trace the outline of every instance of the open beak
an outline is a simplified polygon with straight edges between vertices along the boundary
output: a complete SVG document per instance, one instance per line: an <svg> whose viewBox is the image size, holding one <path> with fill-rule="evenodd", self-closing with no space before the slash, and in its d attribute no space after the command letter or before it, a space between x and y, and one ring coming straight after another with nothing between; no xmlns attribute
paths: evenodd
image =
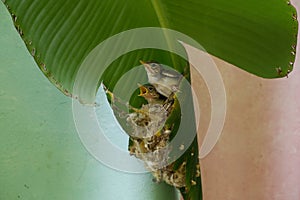
<svg viewBox="0 0 300 200"><path fill-rule="evenodd" d="M139 85L140 93L138 96L144 96L148 94L148 89L145 87L141 85Z"/></svg>

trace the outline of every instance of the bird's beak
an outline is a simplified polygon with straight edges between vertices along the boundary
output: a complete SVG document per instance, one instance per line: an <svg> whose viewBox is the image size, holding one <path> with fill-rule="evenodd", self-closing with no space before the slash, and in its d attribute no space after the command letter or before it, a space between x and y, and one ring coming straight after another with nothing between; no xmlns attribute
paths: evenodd
<svg viewBox="0 0 300 200"><path fill-rule="evenodd" d="M140 61L140 62L145 68L147 72L149 72L154 73L150 65L148 65L150 64L141 60Z"/></svg>
<svg viewBox="0 0 300 200"><path fill-rule="evenodd" d="M141 93L137 96L143 96L147 94L148 94L148 89L145 87L141 85L139 86L140 92Z"/></svg>

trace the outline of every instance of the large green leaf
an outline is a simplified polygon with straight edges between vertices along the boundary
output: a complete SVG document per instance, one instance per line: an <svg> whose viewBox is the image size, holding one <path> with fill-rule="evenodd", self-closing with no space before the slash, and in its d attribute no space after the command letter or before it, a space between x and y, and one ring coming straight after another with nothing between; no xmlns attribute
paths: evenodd
<svg viewBox="0 0 300 200"><path fill-rule="evenodd" d="M6 0L5 3L8 7L13 17L16 26L40 67L47 77L60 89L67 94L71 92L78 68L85 57L96 45L113 35L129 29L141 27L165 27L179 31L193 38L203 46L208 52L256 75L269 78L279 77L287 74L293 67L297 31L296 10L285 0L270 0L266 1L256 0L245 1L241 0L233 0L229 1L219 0L204 1L192 0L187 1L171 0L162 1L158 0L142 0L138 1L132 0L122 1L118 0L108 1L91 0L87 1L71 0L42 0L38 1L28 0L24 1L16 0ZM142 55L148 57L152 52L143 53L126 58L127 65L123 65L123 72L135 66Z"/></svg>
<svg viewBox="0 0 300 200"><path fill-rule="evenodd" d="M118 0L108 1L91 0L87 1L71 0L64 1L44 0L37 1L3 0L10 11L16 27L43 73L64 93L68 95L74 95L73 87L82 64L95 64L96 60L88 62L86 58L98 44L123 31L143 27L161 27L176 30L192 38L196 42L200 43L208 52L256 75L268 78L283 77L292 70L295 57L295 50L297 30L296 12L289 2L282 0L271 0L267 1L255 0L246 1L238 0L227 1L221 0L203 1L190 0L184 2L177 0L156 0L148 1L144 0L136 1L132 0L122 1ZM95 82L87 77L95 72L93 68L88 71L84 80L79 86L79 91L89 89L88 85L97 88L101 79L112 90L123 75L138 64L140 59L145 60L156 60L173 67L182 73L187 64L185 60L174 54L169 52L176 45L167 31L163 29L161 41L170 49L160 50L149 47L137 49L112 60L110 56L127 45L132 45L138 35L133 34L125 40L116 42L114 46L105 47L101 55L106 60L98 66L104 70L103 63L110 65ZM89 91L87 95L83 92L75 93L83 102L92 103L97 89ZM134 83L133 78L143 75L139 73L131 76L124 83L123 88L125 92ZM157 38L150 34L144 40L152 40ZM197 142L194 142L192 148L197 148ZM193 199L198 198L197 194ZM134 105L137 100L133 100Z"/></svg>

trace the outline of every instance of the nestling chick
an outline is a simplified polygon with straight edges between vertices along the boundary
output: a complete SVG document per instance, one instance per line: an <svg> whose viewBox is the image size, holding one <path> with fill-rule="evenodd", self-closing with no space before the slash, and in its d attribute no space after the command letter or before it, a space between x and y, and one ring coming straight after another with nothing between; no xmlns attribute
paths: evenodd
<svg viewBox="0 0 300 200"><path fill-rule="evenodd" d="M182 75L174 70L175 71L164 69L162 65L154 61L144 62L145 61L140 61L144 66L147 73L148 78L148 82L154 86L159 93L166 97L168 97L173 93L177 92L179 87L179 85L183 77Z"/></svg>
<svg viewBox="0 0 300 200"><path fill-rule="evenodd" d="M146 101L147 99L148 104L163 104L165 102L166 98L162 95L161 96L153 86L149 84L144 84L146 85L139 85L140 93L141 94L137 95L145 98Z"/></svg>

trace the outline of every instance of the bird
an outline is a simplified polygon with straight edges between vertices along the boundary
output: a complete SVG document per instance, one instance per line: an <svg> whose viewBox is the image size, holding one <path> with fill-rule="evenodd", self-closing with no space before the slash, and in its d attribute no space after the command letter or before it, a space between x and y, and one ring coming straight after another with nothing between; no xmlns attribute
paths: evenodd
<svg viewBox="0 0 300 200"><path fill-rule="evenodd" d="M154 86L153 86L149 84L141 85L139 83L140 94L137 96L143 97L148 103L149 104L163 104L165 102L166 98L167 97L165 97L159 93L157 91Z"/></svg>
<svg viewBox="0 0 300 200"><path fill-rule="evenodd" d="M139 138L150 137L157 133L163 126L172 108L170 104L171 102L167 104L170 109L166 110L165 105L166 97L158 93L154 87L150 84L146 84L144 85L138 84L140 92L139 96L144 98L148 103L144 104L139 108L131 109L133 112L128 114L128 116L126 120L128 125L132 128L132 130L129 135L134 138Z"/></svg>
<svg viewBox="0 0 300 200"><path fill-rule="evenodd" d="M169 115L173 108L174 102L174 95L175 94L171 93L168 98L165 96L160 94L153 85L149 84L145 84L143 85L137 84L139 85L140 93L138 96L144 97L144 99L148 102L148 106L150 104L154 105L153 104L161 105L161 106L168 114L166 115Z"/></svg>
<svg viewBox="0 0 300 200"><path fill-rule="evenodd" d="M172 93L175 93L179 91L179 86L181 81L183 77L183 75L174 70L174 71L164 69L163 65L155 61L151 61L145 62L141 60L140 59L140 63L144 66L147 73L148 78L148 82L153 85L158 92L164 96L168 98Z"/></svg>

